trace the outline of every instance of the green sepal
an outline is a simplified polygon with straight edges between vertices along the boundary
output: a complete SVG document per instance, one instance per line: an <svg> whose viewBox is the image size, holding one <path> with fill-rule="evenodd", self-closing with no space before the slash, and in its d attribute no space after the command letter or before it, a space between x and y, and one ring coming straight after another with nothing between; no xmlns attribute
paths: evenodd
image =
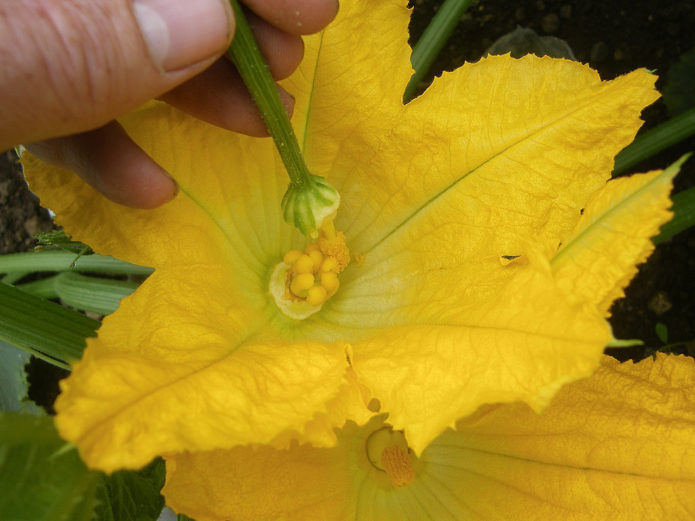
<svg viewBox="0 0 695 521"><path fill-rule="evenodd" d="M340 195L322 176L310 175L308 183L296 184L291 182L281 202L285 222L299 229L304 236L316 237L319 229L327 218L335 215L340 204Z"/></svg>

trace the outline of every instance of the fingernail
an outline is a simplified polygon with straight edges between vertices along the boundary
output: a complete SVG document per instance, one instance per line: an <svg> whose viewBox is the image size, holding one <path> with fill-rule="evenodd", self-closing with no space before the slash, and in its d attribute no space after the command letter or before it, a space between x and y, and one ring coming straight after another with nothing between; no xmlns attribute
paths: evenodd
<svg viewBox="0 0 695 521"><path fill-rule="evenodd" d="M133 11L142 35L155 66L164 71L171 71L195 64L223 52L230 42L234 29L234 20L231 8L226 0L136 0L133 4Z"/></svg>

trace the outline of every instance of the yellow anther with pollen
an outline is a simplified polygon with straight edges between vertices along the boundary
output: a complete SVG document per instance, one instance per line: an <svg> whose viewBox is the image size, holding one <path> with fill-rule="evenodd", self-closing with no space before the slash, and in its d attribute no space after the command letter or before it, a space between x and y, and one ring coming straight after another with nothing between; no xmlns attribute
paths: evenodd
<svg viewBox="0 0 695 521"><path fill-rule="evenodd" d="M350 261L350 254L343 234L332 229L332 219L326 229L321 228L318 240L307 245L303 251L292 249L285 254L282 261L276 266L271 275L269 289L279 309L288 317L300 320L308 317L320 310L325 301L336 293L340 286L338 274L344 270Z"/></svg>
<svg viewBox="0 0 695 521"><path fill-rule="evenodd" d="M323 261L320 267L320 272L324 273L333 271L337 273L338 269L338 263L335 258L331 257L326 257Z"/></svg>
<svg viewBox="0 0 695 521"><path fill-rule="evenodd" d="M313 286L307 291L306 302L313 306L319 306L323 304L326 300L328 296L326 289L322 286Z"/></svg>
<svg viewBox="0 0 695 521"><path fill-rule="evenodd" d="M323 256L320 250L314 249L308 252L309 257L313 260L313 272L317 272L321 266L323 261Z"/></svg>
<svg viewBox="0 0 695 521"><path fill-rule="evenodd" d="M404 487L413 481L415 477L414 469L410 460L410 456L407 451L398 446L394 446L383 449L380 460L380 463L389 477L393 485L398 488Z"/></svg>
<svg viewBox="0 0 695 521"><path fill-rule="evenodd" d="M315 278L312 273L301 273L294 276L290 284L290 290L293 294L297 296L301 296L314 285Z"/></svg>
<svg viewBox="0 0 695 521"><path fill-rule="evenodd" d="M303 253L301 251L294 249L296 250L291 250L287 252L283 258L283 262L288 265L292 265L301 257Z"/></svg>
<svg viewBox="0 0 695 521"><path fill-rule="evenodd" d="M374 432L367 438L366 447L367 456L371 464L377 469L385 472L393 486L400 488L412 483L415 478L415 469L413 465L416 459L409 449L403 433L399 431L393 431L391 427L386 426Z"/></svg>
<svg viewBox="0 0 695 521"><path fill-rule="evenodd" d="M328 272L320 274L320 282L321 286L325 289L328 295L331 296L338 290L339 286L339 282L338 275L334 272Z"/></svg>
<svg viewBox="0 0 695 521"><path fill-rule="evenodd" d="M313 273L314 262L310 256L306 254L302 254L296 261L292 267L292 271L297 274Z"/></svg>
<svg viewBox="0 0 695 521"><path fill-rule="evenodd" d="M333 238L330 238L322 235L319 239L318 243L322 253L328 257L334 258L337 262L339 268L338 271L342 271L346 268L350 261L350 254L345 242L345 235L341 232L337 232Z"/></svg>

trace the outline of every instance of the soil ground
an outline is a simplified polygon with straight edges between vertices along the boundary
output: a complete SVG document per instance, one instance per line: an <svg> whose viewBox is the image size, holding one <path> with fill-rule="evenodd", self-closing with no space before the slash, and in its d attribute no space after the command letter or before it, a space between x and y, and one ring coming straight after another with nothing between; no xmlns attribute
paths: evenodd
<svg viewBox="0 0 695 521"><path fill-rule="evenodd" d="M479 0L464 14L442 53L432 67L431 74L454 69L466 61L477 61L494 40L520 26L532 28L540 35L551 35L566 40L579 61L587 63L599 71L602 78L609 79L641 67L656 71L661 76L657 86L663 88L664 76L681 55L695 46L695 0L665 0L657 4L653 1L557 0ZM695 229L691 229L660 245L626 291L626 297L614 303L611 321L616 338L640 338L646 346L633 349L611 350L611 354L620 358L641 358L664 346L656 333L657 323L665 324L670 342L681 342L671 350L695 355ZM33 246L33 234L51 229L50 216L26 189L14 152L0 153L0 253L31 250ZM39 400L48 406L57 392L56 380L63 374L52 370L48 375L34 362L30 376L34 393L44 396ZM442 2L437 0L412 0L414 9L411 27L412 41L415 42ZM694 137L636 167L633 172L665 167L686 152L695 150ZM664 104L658 102L644 111L645 128L650 128L666 120L668 116ZM695 160L690 159L676 181L676 192L695 185ZM49 389L38 390L37 381L47 385Z"/></svg>

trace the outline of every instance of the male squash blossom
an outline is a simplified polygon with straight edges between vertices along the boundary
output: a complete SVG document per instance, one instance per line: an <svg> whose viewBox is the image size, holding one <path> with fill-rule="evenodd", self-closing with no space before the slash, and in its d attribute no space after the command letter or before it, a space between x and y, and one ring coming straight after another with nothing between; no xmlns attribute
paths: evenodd
<svg viewBox="0 0 695 521"><path fill-rule="evenodd" d="M658 175L656 202L627 236L636 238L600 286L610 292L601 303L593 301L596 275L585 263L583 275L570 260L592 252L571 248L568 242L590 197L609 180L614 155L632 140L640 124L639 111L657 98L652 74L640 70L606 83L583 64L547 58L491 57L438 78L422 96L403 106L402 93L411 73L407 35L409 12L403 1L342 1L339 16L324 32L306 39L305 60L283 86L296 96L293 125L309 169L339 190L341 203L336 216L317 239L308 241L284 221L280 204L287 178L271 141L232 134L196 120L163 104L153 103L121 118L129 134L175 178L181 190L175 200L153 211L130 210L110 202L70 174L26 156L24 161L30 184L72 237L90 244L98 252L155 268L154 274L108 318L62 387L56 422L62 436L77 445L87 465L108 471L142 466L157 455L226 449L251 443L336 445L336 431L347 419L363 425L378 409L416 456L444 430L485 403L521 401L540 411L563 384L592 374L612 333L605 319L609 305L650 250L648 239L668 217L670 175ZM559 278L550 263L564 249L566 276Z"/></svg>

